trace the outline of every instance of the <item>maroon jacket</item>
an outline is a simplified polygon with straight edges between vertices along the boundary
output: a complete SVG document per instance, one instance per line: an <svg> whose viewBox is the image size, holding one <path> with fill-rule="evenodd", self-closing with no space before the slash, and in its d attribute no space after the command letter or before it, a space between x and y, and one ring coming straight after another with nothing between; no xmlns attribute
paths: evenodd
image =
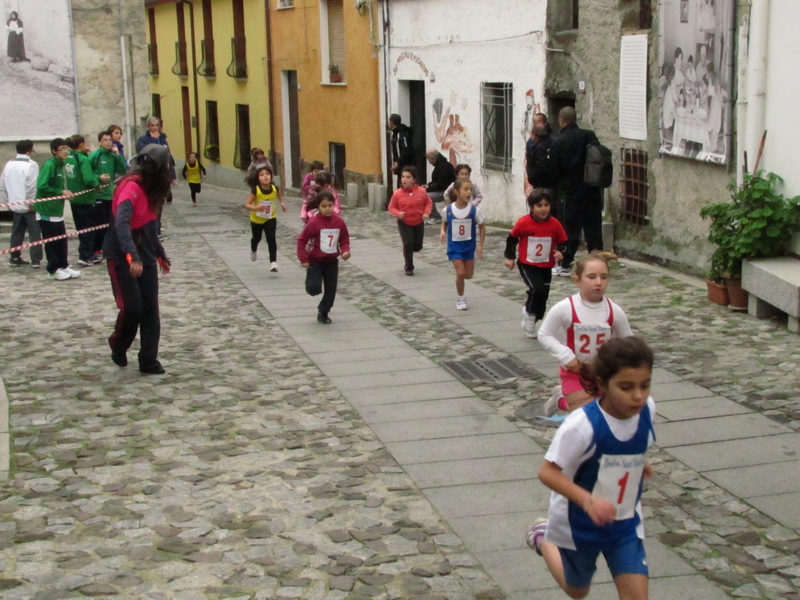
<svg viewBox="0 0 800 600"><path fill-rule="evenodd" d="M349 234L346 224L342 218L334 214L330 217L325 217L318 215L311 218L297 238L297 255L300 263L315 263L335 261L341 253L350 252L350 245Z"/></svg>

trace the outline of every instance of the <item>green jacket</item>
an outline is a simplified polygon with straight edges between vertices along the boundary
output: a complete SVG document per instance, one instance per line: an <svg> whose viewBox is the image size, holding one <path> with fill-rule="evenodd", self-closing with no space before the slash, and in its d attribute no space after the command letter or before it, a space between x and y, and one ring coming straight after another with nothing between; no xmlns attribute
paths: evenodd
<svg viewBox="0 0 800 600"><path fill-rule="evenodd" d="M41 166L37 182L36 199L45 198L62 195L64 190L71 188L69 180L75 177L74 163L72 170L67 171L65 162L53 156ZM49 217L63 217L64 211L64 199L43 202L37 202L33 205L35 210L45 220L50 220Z"/></svg>
<svg viewBox="0 0 800 600"><path fill-rule="evenodd" d="M96 188L99 184L99 180L92 167L88 158L85 154L72 150L65 162L65 169L69 172L72 168L75 172L75 176L67 181L69 185L68 189L74 193L82 192L85 190ZM95 200L96 192L92 191L76 197L70 202L73 204L94 204Z"/></svg>
<svg viewBox="0 0 800 600"><path fill-rule="evenodd" d="M109 184L96 192L96 199L109 201L112 199L115 187L114 181L117 176L124 175L127 170L127 166L123 157L103 148L99 148L89 155L89 162L94 172L98 177L104 174L109 175L110 179Z"/></svg>

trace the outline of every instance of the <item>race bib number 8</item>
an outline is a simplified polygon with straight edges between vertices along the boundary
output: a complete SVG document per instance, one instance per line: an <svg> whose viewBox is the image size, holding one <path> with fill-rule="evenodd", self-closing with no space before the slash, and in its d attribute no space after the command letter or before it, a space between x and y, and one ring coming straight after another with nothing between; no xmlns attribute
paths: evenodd
<svg viewBox="0 0 800 600"><path fill-rule="evenodd" d="M601 455L597 480L591 493L606 500L617 508L616 520L630 519L634 516L639 487L641 482L646 459L644 455Z"/></svg>
<svg viewBox="0 0 800 600"><path fill-rule="evenodd" d="M259 217L269 219L272 215L273 202L268 202L266 203L261 203L259 206L260 210L255 214Z"/></svg>
<svg viewBox="0 0 800 600"><path fill-rule="evenodd" d="M548 237L537 237L529 236L528 239L527 250L527 254L526 258L529 263L533 264L546 263L550 261L551 245L552 239Z"/></svg>
<svg viewBox="0 0 800 600"><path fill-rule="evenodd" d="M472 240L472 219L453 219L451 222L452 234L452 239L456 242Z"/></svg>
<svg viewBox="0 0 800 600"><path fill-rule="evenodd" d="M321 229L320 234L320 249L323 253L334 254L338 251L338 244L340 229Z"/></svg>

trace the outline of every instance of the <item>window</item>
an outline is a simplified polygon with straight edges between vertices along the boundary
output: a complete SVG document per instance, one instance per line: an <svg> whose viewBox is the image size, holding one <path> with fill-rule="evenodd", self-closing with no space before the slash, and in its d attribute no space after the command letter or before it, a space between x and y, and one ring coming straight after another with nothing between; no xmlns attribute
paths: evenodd
<svg viewBox="0 0 800 600"><path fill-rule="evenodd" d="M161 96L155 93L151 95L152 112L152 116L156 117L161 119Z"/></svg>
<svg viewBox="0 0 800 600"><path fill-rule="evenodd" d="M636 225L644 225L647 220L647 200L648 192L647 171L648 153L641 150L621 148L622 170L619 183L623 217L627 221Z"/></svg>
<svg viewBox="0 0 800 600"><path fill-rule="evenodd" d="M548 4L548 21L552 23L553 30L558 31L571 30L578 29L579 23L579 4L580 0L554 0Z"/></svg>
<svg viewBox="0 0 800 600"><path fill-rule="evenodd" d="M148 46L149 72L152 75L158 75L159 73L157 44L156 37L156 29L155 10L152 8L148 8L148 16L150 39Z"/></svg>
<svg viewBox="0 0 800 600"><path fill-rule="evenodd" d="M232 60L226 71L229 76L236 79L247 79L247 74L245 30L243 0L233 0L233 12L234 36L231 41L232 49Z"/></svg>
<svg viewBox="0 0 800 600"><path fill-rule="evenodd" d="M320 26L321 36L322 61L324 70L322 81L330 83L337 83L345 81L346 68L344 21L344 13L343 0L320 0L321 22Z"/></svg>
<svg viewBox="0 0 800 600"><path fill-rule="evenodd" d="M512 109L513 83L481 83L482 145L483 152L482 167L486 169L507 172L511 171L512 151Z"/></svg>
<svg viewBox="0 0 800 600"><path fill-rule="evenodd" d="M247 169L250 163L250 149L251 151L250 141L249 105L236 104L236 144L234 160L234 166L242 170Z"/></svg>
<svg viewBox="0 0 800 600"><path fill-rule="evenodd" d="M623 29L632 29L636 30L643 29L651 29L652 25L652 0L619 0L619 7L621 18L621 25Z"/></svg>
<svg viewBox="0 0 800 600"><path fill-rule="evenodd" d="M185 32L185 25L183 4L175 4L176 8L178 35L178 40L175 44L176 57L176 61L171 70L173 74L183 77L188 76L187 46Z"/></svg>
<svg viewBox="0 0 800 600"><path fill-rule="evenodd" d="M217 107L217 101L206 100L206 124L205 141L203 154L205 158L215 161L220 161L219 135L219 131Z"/></svg>
<svg viewBox="0 0 800 600"><path fill-rule="evenodd" d="M294 6L294 0L278 0L278 8L290 8Z"/></svg>
<svg viewBox="0 0 800 600"><path fill-rule="evenodd" d="M203 0L202 4L203 18L203 26L204 38L201 42L201 62L197 69L197 73L202 76L213 79L216 75L214 46L213 25L213 21L211 5L211 0Z"/></svg>

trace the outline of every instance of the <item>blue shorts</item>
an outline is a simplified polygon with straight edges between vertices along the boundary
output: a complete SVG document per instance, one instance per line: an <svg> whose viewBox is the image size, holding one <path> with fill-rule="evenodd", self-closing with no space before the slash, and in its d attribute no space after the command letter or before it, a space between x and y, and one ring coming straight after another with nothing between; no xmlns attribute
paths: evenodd
<svg viewBox="0 0 800 600"><path fill-rule="evenodd" d="M602 552L613 577L624 574L636 574L649 575L643 540L635 536L621 539L616 545L606 549ZM585 550L581 551L559 548L563 564L565 580L568 585L572 587L581 588L589 586L596 569L596 562L600 551Z"/></svg>
<svg viewBox="0 0 800 600"><path fill-rule="evenodd" d="M458 260L469 261L475 259L475 250L465 252L452 252L447 254L449 261Z"/></svg>

